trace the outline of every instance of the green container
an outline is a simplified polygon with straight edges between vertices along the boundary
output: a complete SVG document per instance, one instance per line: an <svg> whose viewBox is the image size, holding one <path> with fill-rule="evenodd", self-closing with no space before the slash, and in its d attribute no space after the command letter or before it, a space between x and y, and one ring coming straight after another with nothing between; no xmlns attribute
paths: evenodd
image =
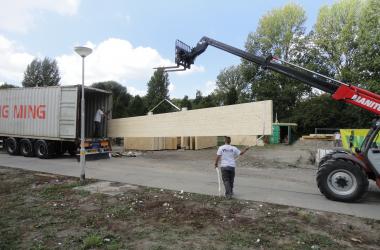
<svg viewBox="0 0 380 250"><path fill-rule="evenodd" d="M269 139L270 144L279 144L280 142L280 126L278 125L273 125L272 128L272 135L270 137L270 141Z"/></svg>

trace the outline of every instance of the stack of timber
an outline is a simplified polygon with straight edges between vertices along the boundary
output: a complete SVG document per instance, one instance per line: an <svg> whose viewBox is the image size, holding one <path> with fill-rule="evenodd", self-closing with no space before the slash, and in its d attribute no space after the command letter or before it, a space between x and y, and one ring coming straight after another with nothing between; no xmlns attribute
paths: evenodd
<svg viewBox="0 0 380 250"><path fill-rule="evenodd" d="M174 137L128 137L124 138L124 149L127 150L176 150L178 147L178 143L180 142L180 138Z"/></svg>
<svg viewBox="0 0 380 250"><path fill-rule="evenodd" d="M309 134L311 135L306 135L302 136L302 140L316 140L333 141L334 139L334 134Z"/></svg>
<svg viewBox="0 0 380 250"><path fill-rule="evenodd" d="M128 137L124 138L124 149L127 150L155 150L153 151L160 150L174 150L179 149L194 150L198 150L217 146L217 137L213 136L202 136L198 137L192 136L190 137Z"/></svg>

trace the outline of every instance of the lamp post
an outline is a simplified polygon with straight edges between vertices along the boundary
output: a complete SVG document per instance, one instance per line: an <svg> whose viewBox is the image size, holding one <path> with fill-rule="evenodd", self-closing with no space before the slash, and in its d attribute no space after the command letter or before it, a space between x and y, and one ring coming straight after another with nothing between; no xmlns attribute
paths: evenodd
<svg viewBox="0 0 380 250"><path fill-rule="evenodd" d="M80 154L80 164L81 168L80 181L84 183L85 177L85 149L84 145L85 141L85 107L84 86L84 58L92 53L92 49L86 47L80 46L78 46L74 49L76 53L82 57L82 86L81 93L82 91L81 98L81 133Z"/></svg>

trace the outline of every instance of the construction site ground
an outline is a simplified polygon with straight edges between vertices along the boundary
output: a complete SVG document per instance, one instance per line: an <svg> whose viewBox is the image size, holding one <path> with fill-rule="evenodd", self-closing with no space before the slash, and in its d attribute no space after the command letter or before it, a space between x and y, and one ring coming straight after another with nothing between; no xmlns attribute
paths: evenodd
<svg viewBox="0 0 380 250"><path fill-rule="evenodd" d="M320 194L315 181L316 167L312 163L317 148L331 148L331 142L307 141L295 143L291 146L282 145L259 147L255 147L239 158L235 182L235 198L240 199L265 202L325 211L341 213L367 218L380 219L380 191L371 180L370 185L370 190L361 202L351 204L330 201ZM213 166L216 148L197 151L182 150L138 152L136 157L122 157L86 162L86 177L144 186L211 195L218 195L217 175ZM80 172L79 164L76 159L68 156L46 160L35 158L27 158L19 156L10 156L2 151L0 155L0 166L25 169L69 176L79 176Z"/></svg>
<svg viewBox="0 0 380 250"><path fill-rule="evenodd" d="M379 249L380 239L378 233L380 229L379 220L361 218L352 216L266 203L236 199L229 200L215 196L203 195L181 191L174 191L131 185L118 182L102 182L92 179L81 185L78 178L10 168L0 167L0 249Z"/></svg>

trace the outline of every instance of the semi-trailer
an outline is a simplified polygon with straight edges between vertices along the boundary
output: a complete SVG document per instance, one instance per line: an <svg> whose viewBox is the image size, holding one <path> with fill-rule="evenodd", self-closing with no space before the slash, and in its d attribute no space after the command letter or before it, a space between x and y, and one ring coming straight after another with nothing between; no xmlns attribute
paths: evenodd
<svg viewBox="0 0 380 250"><path fill-rule="evenodd" d="M27 157L31 157L36 156L40 158L48 158L68 152L72 155L78 155L80 145L81 111L81 85L74 85L72 86L38 87L24 88L12 88L0 90L0 140L2 140L4 149L11 155L21 155ZM99 89L89 87L85 87L85 140L86 156L95 155L109 155L111 148L110 142L107 136L107 118L111 119L112 111L112 96L111 92ZM97 111L102 108L106 113L106 119L102 119L102 124L99 135L94 138L94 117Z"/></svg>

